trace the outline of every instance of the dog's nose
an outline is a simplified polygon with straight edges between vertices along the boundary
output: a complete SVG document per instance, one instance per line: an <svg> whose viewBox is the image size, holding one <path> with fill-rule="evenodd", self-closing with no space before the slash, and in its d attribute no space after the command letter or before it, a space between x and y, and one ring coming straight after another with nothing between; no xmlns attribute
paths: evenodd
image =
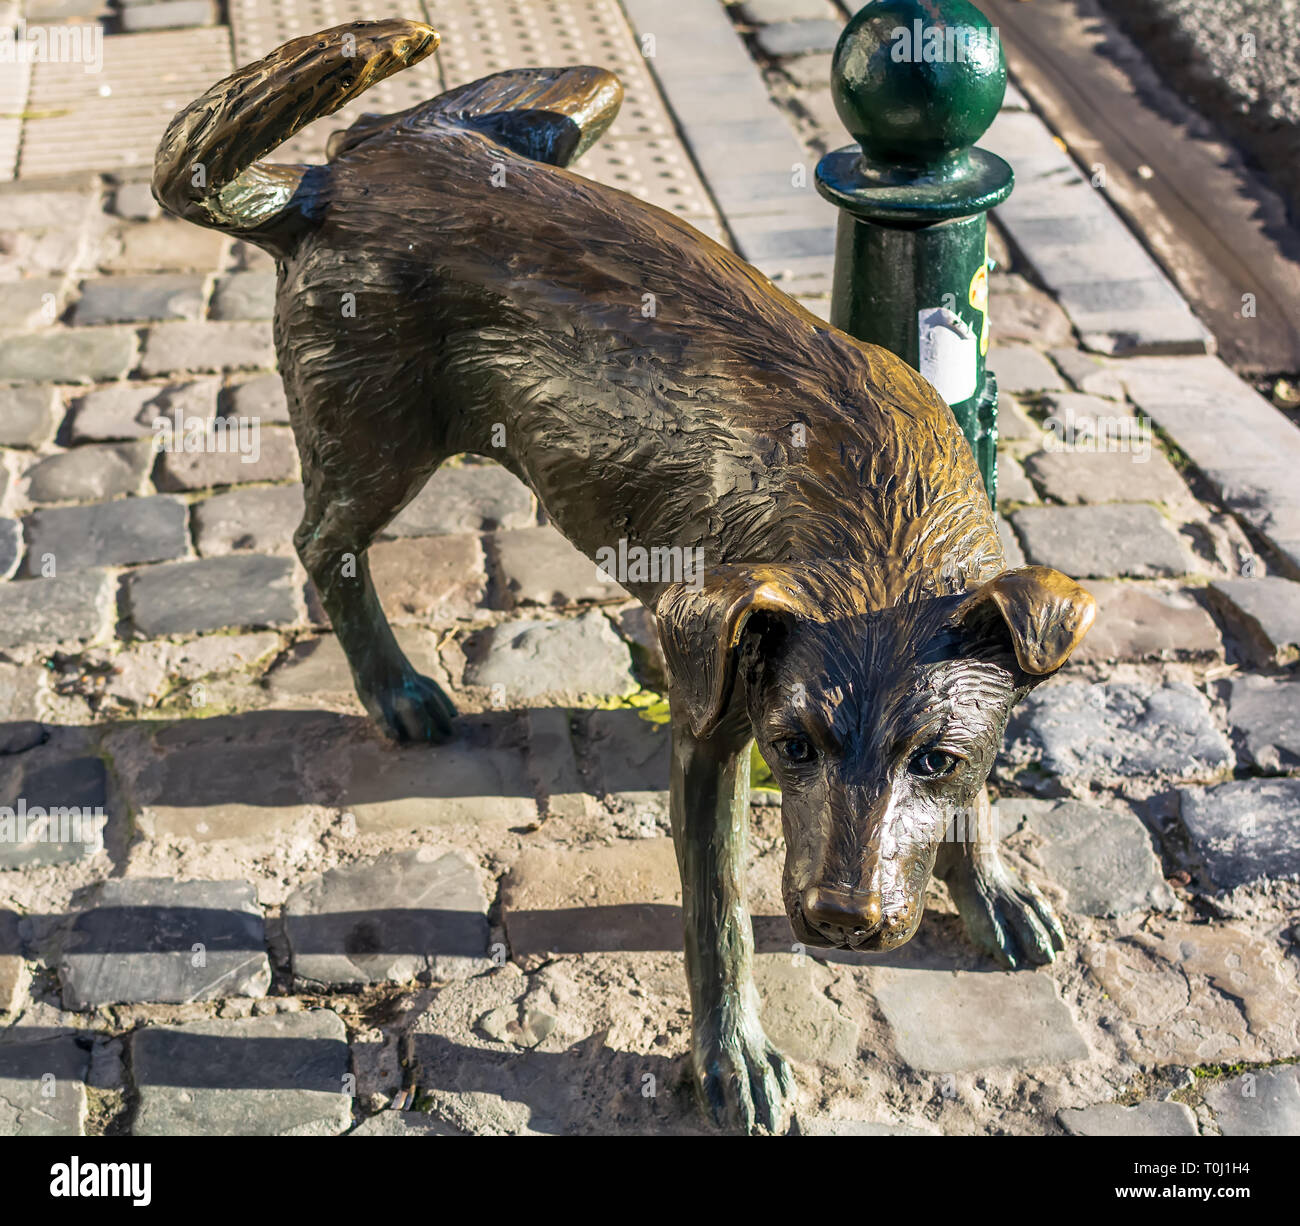
<svg viewBox="0 0 1300 1226"><path fill-rule="evenodd" d="M805 889L802 900L804 914L810 923L816 927L850 935L856 938L864 937L878 928L882 919L882 909L879 894L853 892L818 886Z"/></svg>

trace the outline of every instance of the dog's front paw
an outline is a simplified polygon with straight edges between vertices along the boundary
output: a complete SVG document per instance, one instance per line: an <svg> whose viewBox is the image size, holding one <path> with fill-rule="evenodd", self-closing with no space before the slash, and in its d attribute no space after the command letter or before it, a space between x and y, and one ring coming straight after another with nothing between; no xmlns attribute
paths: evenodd
<svg viewBox="0 0 1300 1226"><path fill-rule="evenodd" d="M1065 935L1051 906L1035 887L1022 881L995 858L984 858L978 866L972 866L948 880L949 889L972 942L1011 970L1054 962L1055 952L1065 949Z"/></svg>
<svg viewBox="0 0 1300 1226"><path fill-rule="evenodd" d="M698 1030L693 1045L693 1061L697 1092L704 1109L717 1128L749 1134L763 1133L778 1135L787 1129L794 1078L788 1062L768 1041L756 1017L749 1013L738 1019L715 1015Z"/></svg>
<svg viewBox="0 0 1300 1226"><path fill-rule="evenodd" d="M363 697L364 704L371 716L386 735L399 742L415 742L440 743L450 739L453 731L452 723L457 713L450 699L434 681L412 671L394 683L373 689Z"/></svg>

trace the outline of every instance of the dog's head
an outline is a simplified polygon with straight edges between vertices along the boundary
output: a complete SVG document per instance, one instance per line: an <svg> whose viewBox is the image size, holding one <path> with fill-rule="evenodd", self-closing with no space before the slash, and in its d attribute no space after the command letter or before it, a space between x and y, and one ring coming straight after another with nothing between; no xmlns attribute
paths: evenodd
<svg viewBox="0 0 1300 1226"><path fill-rule="evenodd" d="M854 608L842 574L793 565L719 566L702 586L673 585L662 594L656 610L674 698L697 736L709 736L742 700L760 749L781 787L787 852L783 893L794 932L806 944L872 950L893 948L911 937L921 917L925 889L940 845L953 823L975 811L1012 706L1035 684L1062 665L1089 627L1097 610L1092 596L1066 576L1043 566L1009 570L963 594L905 598L883 608Z"/></svg>

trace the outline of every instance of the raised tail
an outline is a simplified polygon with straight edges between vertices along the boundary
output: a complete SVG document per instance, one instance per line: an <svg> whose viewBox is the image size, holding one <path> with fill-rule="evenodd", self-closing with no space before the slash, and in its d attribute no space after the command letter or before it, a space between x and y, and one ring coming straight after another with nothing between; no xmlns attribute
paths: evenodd
<svg viewBox="0 0 1300 1226"><path fill-rule="evenodd" d="M331 114L381 80L423 59L437 48L441 37L431 27L417 22L397 19L351 23L291 41L219 82L174 117L156 153L152 187L155 198L166 211L202 226L256 238L261 234L273 248L276 227L289 224L296 211L289 206L311 167L258 164L257 160L316 119Z"/></svg>

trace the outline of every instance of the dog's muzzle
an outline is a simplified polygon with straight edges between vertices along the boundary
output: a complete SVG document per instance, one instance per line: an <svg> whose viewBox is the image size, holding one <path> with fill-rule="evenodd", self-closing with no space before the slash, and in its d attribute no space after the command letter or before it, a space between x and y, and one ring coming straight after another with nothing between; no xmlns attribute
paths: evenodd
<svg viewBox="0 0 1300 1226"><path fill-rule="evenodd" d="M815 947L830 947L860 951L887 950L907 940L914 926L911 907L885 914L878 894L858 893L822 887L810 887L798 895L790 916L792 927L800 941Z"/></svg>

